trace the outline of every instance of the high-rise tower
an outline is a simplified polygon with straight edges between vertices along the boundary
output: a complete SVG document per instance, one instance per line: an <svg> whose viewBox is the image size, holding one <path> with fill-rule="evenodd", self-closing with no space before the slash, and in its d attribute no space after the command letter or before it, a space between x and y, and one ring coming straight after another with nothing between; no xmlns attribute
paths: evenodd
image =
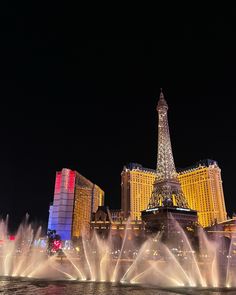
<svg viewBox="0 0 236 295"><path fill-rule="evenodd" d="M183 208L188 208L188 206L182 191L179 180L178 180L173 157L170 137L167 114L168 106L161 89L160 97L157 105L158 119L158 144L157 159L156 180L155 180L152 194L148 208L153 208L161 206L175 206Z"/></svg>
<svg viewBox="0 0 236 295"><path fill-rule="evenodd" d="M157 161L156 178L153 185L153 191L149 203L148 208L142 212L142 220L145 222L147 231L154 232L162 230L165 234L165 236L169 236L170 232L174 233L176 221L182 228L193 231L193 227L197 221L197 211L190 209L182 191L180 183L177 177L172 151L167 114L168 106L161 89L159 100L157 105L158 119L158 142Z"/></svg>
<svg viewBox="0 0 236 295"><path fill-rule="evenodd" d="M62 240L78 239L83 233L85 234L89 233L91 217L92 213L97 211L98 206L104 205L104 191L96 185L76 171L64 168L60 171L57 171L56 176L53 205L50 206L49 216L48 229L55 230L60 235Z"/></svg>

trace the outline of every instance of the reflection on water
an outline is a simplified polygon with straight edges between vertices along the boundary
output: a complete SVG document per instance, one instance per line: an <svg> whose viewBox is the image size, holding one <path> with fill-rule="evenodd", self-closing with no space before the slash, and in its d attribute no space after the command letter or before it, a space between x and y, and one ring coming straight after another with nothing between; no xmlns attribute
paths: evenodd
<svg viewBox="0 0 236 295"><path fill-rule="evenodd" d="M22 279L2 278L0 281L0 294L8 295L12 294L23 295L81 295L132 295L176 295L185 294L194 295L198 294L205 295L221 295L225 294L230 295L236 294L236 289L232 290L221 290L215 291L208 289L209 290L179 289L173 289L167 290L155 288L147 286L129 285L113 284L109 283L79 282L55 281L26 280Z"/></svg>

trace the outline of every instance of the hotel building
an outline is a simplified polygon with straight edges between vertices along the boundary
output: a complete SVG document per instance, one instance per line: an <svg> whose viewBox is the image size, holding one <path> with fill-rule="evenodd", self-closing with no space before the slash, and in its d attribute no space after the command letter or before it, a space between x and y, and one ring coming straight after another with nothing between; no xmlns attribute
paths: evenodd
<svg viewBox="0 0 236 295"><path fill-rule="evenodd" d="M226 220L227 213L226 212L224 198L221 175L221 171L216 161L210 160L205 160L197 163L193 166L188 168L179 170L178 177L184 194L190 208L198 211L198 222L204 227L210 226L216 222L221 222ZM131 220L141 220L141 211L147 209L149 201L151 196L156 175L156 171L151 169L145 168L141 165L136 163L131 163L124 167L121 176L121 209L123 210L125 219L131 216Z"/></svg>
<svg viewBox="0 0 236 295"><path fill-rule="evenodd" d="M92 213L97 211L98 207L104 205L104 191L98 186L86 178L76 171L64 168L60 171L56 172L56 179L55 184L53 205L50 206L49 213L48 229L55 230L60 235L62 240L69 240L79 238L82 232L86 234L89 233Z"/></svg>
<svg viewBox="0 0 236 295"><path fill-rule="evenodd" d="M198 215L199 223L204 227L209 226L217 222L217 223L225 221L227 219L227 215L225 205L223 189L221 175L221 170L218 165L216 161L211 160L207 159L207 160L200 161L193 166L185 169L179 172L178 176L181 184L182 189L185 195L190 208L193 208L198 211Z"/></svg>
<svg viewBox="0 0 236 295"><path fill-rule="evenodd" d="M131 220L141 220L141 211L147 209L148 204L153 190L153 184L155 180L156 176L156 171L151 169L145 168L141 165L137 163L131 163L126 166L125 165L121 174L121 208L123 212L125 218L131 217Z"/></svg>

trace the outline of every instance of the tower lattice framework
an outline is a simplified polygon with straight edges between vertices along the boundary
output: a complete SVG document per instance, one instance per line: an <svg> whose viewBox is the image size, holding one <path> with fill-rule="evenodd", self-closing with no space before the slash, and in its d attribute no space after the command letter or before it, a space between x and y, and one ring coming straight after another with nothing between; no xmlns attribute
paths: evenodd
<svg viewBox="0 0 236 295"><path fill-rule="evenodd" d="M154 208L162 206L175 206L184 208L188 208L187 202L182 191L180 183L178 179L173 156L170 137L168 122L168 115L167 117L168 106L161 89L159 101L157 105L158 119L158 141L156 179L154 183L152 195L149 203L148 208Z"/></svg>

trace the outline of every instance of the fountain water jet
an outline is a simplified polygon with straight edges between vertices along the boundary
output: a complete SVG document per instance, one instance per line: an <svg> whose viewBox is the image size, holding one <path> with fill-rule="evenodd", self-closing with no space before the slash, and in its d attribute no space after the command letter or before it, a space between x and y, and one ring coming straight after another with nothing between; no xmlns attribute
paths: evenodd
<svg viewBox="0 0 236 295"><path fill-rule="evenodd" d="M235 277L236 263L234 248L235 239L232 239L229 250L222 252L220 247L222 242L217 238L211 240L201 228L198 233L199 247L199 251L193 250L191 242L186 234L176 221L175 225L177 236L177 240L173 240L169 243L165 243L162 239L163 235L161 231L155 236L151 236L138 245L131 241L128 232L129 223L127 223L123 239L119 244L110 233L106 239L94 232L91 238L86 237L82 238L79 251L63 249L65 255L60 257L56 255L48 257L46 249L37 247L35 242L41 237L41 227L35 232L27 220L20 225L15 236L15 240L8 240L7 218L5 221L0 221L0 240L5 241L0 244L0 276L27 277L41 279L56 279L86 281L98 281L117 282L137 284L151 284L163 287L215 287L215 288L224 286L228 288L236 287ZM177 241L181 241L181 247L175 245Z"/></svg>
<svg viewBox="0 0 236 295"><path fill-rule="evenodd" d="M117 272L121 257L123 253L124 249L125 243L127 239L128 226L130 225L130 218L129 218L126 224L125 228L125 232L124 239L123 239L121 248L119 254L117 261L115 265L114 272L113 270L112 280L110 281L115 282L116 282L117 278Z"/></svg>

